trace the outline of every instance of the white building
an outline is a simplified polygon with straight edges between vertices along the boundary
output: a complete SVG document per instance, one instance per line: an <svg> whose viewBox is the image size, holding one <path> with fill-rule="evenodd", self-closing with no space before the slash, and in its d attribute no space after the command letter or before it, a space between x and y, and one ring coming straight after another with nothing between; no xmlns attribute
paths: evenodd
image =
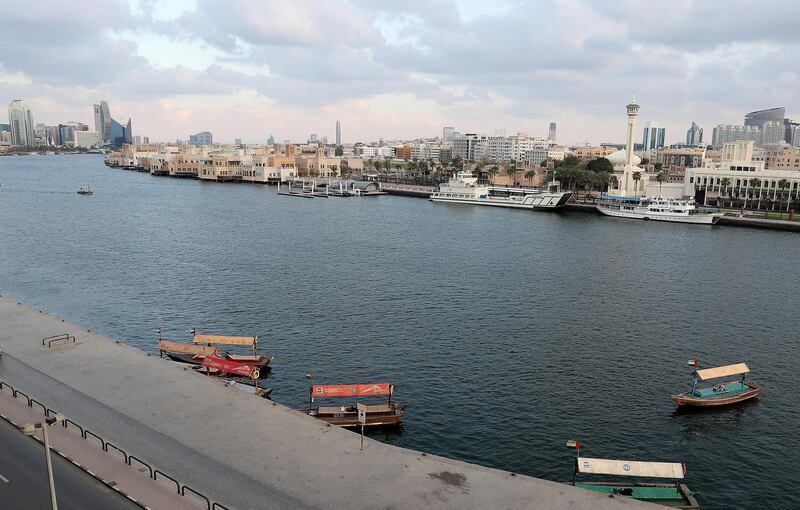
<svg viewBox="0 0 800 510"><path fill-rule="evenodd" d="M101 145L101 138L99 133L95 131L74 131L74 147L79 148L93 148Z"/></svg>
<svg viewBox="0 0 800 510"><path fill-rule="evenodd" d="M10 102L8 109L8 113L11 135L12 145L21 146L33 146L35 141L34 124L30 108L21 100L15 99Z"/></svg>
<svg viewBox="0 0 800 510"><path fill-rule="evenodd" d="M713 129L712 138L712 146L719 147L726 143L747 140L753 141L757 143L761 143L761 131L758 126L726 125L720 124Z"/></svg>

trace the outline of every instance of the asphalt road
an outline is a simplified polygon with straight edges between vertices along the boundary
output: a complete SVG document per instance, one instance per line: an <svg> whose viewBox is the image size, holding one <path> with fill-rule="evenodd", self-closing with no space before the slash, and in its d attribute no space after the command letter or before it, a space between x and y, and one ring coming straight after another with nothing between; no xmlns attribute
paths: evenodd
<svg viewBox="0 0 800 510"><path fill-rule="evenodd" d="M44 510L50 508L50 503L45 456L42 445L31 438L24 435L4 420L0 420L0 510ZM112 509L134 510L140 508L121 495L110 489L53 452L52 458L58 506L60 510L99 510Z"/></svg>

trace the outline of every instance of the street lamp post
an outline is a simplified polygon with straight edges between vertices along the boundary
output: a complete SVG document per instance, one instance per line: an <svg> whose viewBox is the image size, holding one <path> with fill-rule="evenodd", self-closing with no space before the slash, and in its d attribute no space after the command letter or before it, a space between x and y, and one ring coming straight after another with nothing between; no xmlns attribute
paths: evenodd
<svg viewBox="0 0 800 510"><path fill-rule="evenodd" d="M61 414L57 414L51 417L47 417L44 422L26 424L19 429L26 435L33 435L37 430L41 430L43 435L43 442L47 467L48 479L51 502L51 510L57 510L57 504L50 451L48 433L48 426L62 422L66 418Z"/></svg>

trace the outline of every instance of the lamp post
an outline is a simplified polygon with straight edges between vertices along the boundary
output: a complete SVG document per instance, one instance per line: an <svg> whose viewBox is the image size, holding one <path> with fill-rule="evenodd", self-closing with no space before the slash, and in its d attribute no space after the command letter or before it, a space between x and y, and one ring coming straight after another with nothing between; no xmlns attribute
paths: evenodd
<svg viewBox="0 0 800 510"><path fill-rule="evenodd" d="M55 488L52 467L48 435L47 431L49 426L62 422L66 418L61 414L57 414L51 417L47 417L44 422L34 423L29 423L19 428L26 435L33 435L37 430L41 430L43 435L43 442L47 467L49 488L51 501L51 510L57 510L57 504Z"/></svg>

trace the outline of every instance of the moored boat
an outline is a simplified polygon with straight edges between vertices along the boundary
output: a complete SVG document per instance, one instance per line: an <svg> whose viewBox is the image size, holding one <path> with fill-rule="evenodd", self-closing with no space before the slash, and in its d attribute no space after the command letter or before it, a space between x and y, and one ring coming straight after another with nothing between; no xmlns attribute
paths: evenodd
<svg viewBox="0 0 800 510"><path fill-rule="evenodd" d="M745 380L750 371L746 363L739 363L725 366L703 369L696 369L693 374L691 390L671 397L678 407L715 407L733 404L755 398L763 394L763 389ZM714 384L710 386L701 384L711 380L740 375L738 380ZM698 360L690 360L689 365L696 367L700 364Z"/></svg>
<svg viewBox="0 0 800 510"><path fill-rule="evenodd" d="M331 385L313 385L310 389L308 409L303 410L309 415L333 425L351 428L363 426L373 428L395 426L400 425L406 405L392 402L394 386L388 383L376 383L374 384ZM333 407L313 406L315 398L362 397L372 397L374 396L388 396L388 401L384 404L368 404L359 402L354 405ZM362 412L365 418L364 422L359 421L359 412Z"/></svg>
<svg viewBox="0 0 800 510"><path fill-rule="evenodd" d="M696 493L692 491L683 482L686 472L686 466L682 463L618 460L584 457L580 456L580 440L568 441L567 445L577 450L572 485L578 487L603 493L611 497L629 498L664 506L689 510L700 510L696 497ZM578 475L599 475L638 478L638 480L612 481L578 481ZM644 481L645 480L668 479L673 482Z"/></svg>
<svg viewBox="0 0 800 510"><path fill-rule="evenodd" d="M702 212L697 209L692 199L686 198L681 199L661 196L649 197L636 197L616 196L605 194L598 199L596 209L604 215L625 218L682 223L712 225L717 223L724 214L717 212Z"/></svg>
<svg viewBox="0 0 800 510"><path fill-rule="evenodd" d="M253 355L245 354L245 355L226 352L223 356L225 359L239 363L246 364L264 370L269 370L269 365L272 361L274 357L259 354L258 351L259 336L232 336L201 334L197 334L193 328L193 343L197 345L204 344L207 346L212 346L212 344L223 345L234 345L251 347L253 351Z"/></svg>
<svg viewBox="0 0 800 510"><path fill-rule="evenodd" d="M174 361L196 365L200 365L206 356L221 356L220 348L216 347L181 343L161 339L159 342L159 353L161 357L165 356Z"/></svg>
<svg viewBox="0 0 800 510"><path fill-rule="evenodd" d="M479 184L477 178L469 171L460 172L446 183L440 184L439 189L430 196L429 200L436 202L445 202L478 205L484 205L533 210L551 210L563 207L572 196L572 192L561 192L556 185L554 191L530 188L499 187Z"/></svg>

